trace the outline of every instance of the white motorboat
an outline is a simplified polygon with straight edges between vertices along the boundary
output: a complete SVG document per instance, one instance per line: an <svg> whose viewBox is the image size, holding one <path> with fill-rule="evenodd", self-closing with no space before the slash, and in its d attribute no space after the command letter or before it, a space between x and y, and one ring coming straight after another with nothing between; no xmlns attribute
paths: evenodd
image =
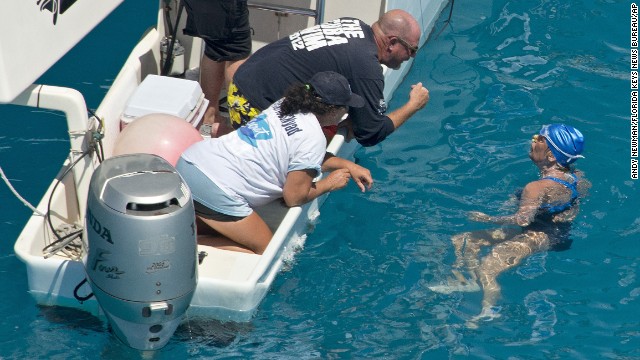
<svg viewBox="0 0 640 360"><path fill-rule="evenodd" d="M26 265L30 292L38 304L73 307L106 317L117 336L131 347L147 350L157 349L165 345L184 315L239 321L249 321L283 265L301 248L326 196L299 207L287 208L277 201L258 210L274 231L274 236L262 256L222 250L195 243L195 235L182 239L171 230L183 226L179 215L192 225L189 193L169 164L149 155L114 157L114 149L129 108L133 105L151 106L150 112L163 112L155 100L146 103L143 84L150 79L161 82L184 81L186 102L193 101L184 118L197 120L196 110L204 101L188 75L197 74L203 46L201 40L182 35L186 15L179 16L177 0L160 0L157 26L147 31L132 51L95 114L89 114L82 94L73 89L32 83L120 4L121 0L104 0L97 3L54 0L33 2L15 1L0 7L0 30L2 34L19 33L29 36L0 41L0 102L63 111L67 122L71 147L66 161L35 209L14 246L16 254ZM423 43L447 0L351 0L299 1L300 7L286 6L293 1L280 0L269 3L249 2L255 50L276 39L324 20L345 16L357 17L370 24L390 8L402 8L413 14L423 26ZM101 245L91 245L91 233L110 243L111 236L129 237L132 244L114 255L111 249L89 255L89 250L100 251ZM349 142L339 132L329 145L328 152L350 159L358 147L355 141ZM410 60L398 71L385 71L385 96L388 102L411 64ZM146 197L154 201L117 214L116 218L104 219L129 198L144 202ZM131 223L142 217L155 225L146 227ZM166 59L172 59L167 75L161 75ZM104 278L117 279L117 286L105 285ZM149 181L152 177L156 193L149 194ZM174 38L180 46L170 46Z"/></svg>

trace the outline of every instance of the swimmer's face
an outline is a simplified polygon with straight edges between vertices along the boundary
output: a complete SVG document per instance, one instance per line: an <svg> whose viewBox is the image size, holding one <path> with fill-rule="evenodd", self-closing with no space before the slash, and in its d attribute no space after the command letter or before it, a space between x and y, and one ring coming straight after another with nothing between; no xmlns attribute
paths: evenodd
<svg viewBox="0 0 640 360"><path fill-rule="evenodd" d="M546 158L547 152L550 151L546 140L543 135L538 134L532 135L532 141L530 149L529 156L532 161L537 162L542 160Z"/></svg>

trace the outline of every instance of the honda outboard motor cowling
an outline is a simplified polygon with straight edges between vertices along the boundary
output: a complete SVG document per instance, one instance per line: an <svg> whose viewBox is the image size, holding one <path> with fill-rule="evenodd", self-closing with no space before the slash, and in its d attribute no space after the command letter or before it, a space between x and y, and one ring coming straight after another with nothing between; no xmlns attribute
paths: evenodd
<svg viewBox="0 0 640 360"><path fill-rule="evenodd" d="M192 299L197 281L197 244L195 226L195 213L189 189L173 166L160 157L148 154L134 154L115 157L105 160L96 170L91 179L87 203L85 244L87 248L84 263L90 285L116 336L127 345L140 350L151 350L160 348L166 344L181 321Z"/></svg>

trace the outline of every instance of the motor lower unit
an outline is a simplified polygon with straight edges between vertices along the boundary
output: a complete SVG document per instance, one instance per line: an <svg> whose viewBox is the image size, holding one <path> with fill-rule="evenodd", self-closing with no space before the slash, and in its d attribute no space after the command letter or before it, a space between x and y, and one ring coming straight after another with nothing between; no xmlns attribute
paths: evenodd
<svg viewBox="0 0 640 360"><path fill-rule="evenodd" d="M84 260L84 265L91 288L117 337L126 344L139 350L151 350L163 347L174 333L190 303L197 283L197 245L194 208L189 189L173 166L160 157L148 154L134 154L114 157L106 160L94 172L90 184L85 222L87 251Z"/></svg>

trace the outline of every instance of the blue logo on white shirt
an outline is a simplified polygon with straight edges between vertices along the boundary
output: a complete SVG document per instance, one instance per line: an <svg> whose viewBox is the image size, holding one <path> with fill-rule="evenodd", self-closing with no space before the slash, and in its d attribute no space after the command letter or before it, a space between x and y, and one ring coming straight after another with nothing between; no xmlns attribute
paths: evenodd
<svg viewBox="0 0 640 360"><path fill-rule="evenodd" d="M251 121L237 130L237 133L241 140L242 140L254 147L257 147L257 140L270 140L273 136L270 127L266 120L266 114L260 114Z"/></svg>

